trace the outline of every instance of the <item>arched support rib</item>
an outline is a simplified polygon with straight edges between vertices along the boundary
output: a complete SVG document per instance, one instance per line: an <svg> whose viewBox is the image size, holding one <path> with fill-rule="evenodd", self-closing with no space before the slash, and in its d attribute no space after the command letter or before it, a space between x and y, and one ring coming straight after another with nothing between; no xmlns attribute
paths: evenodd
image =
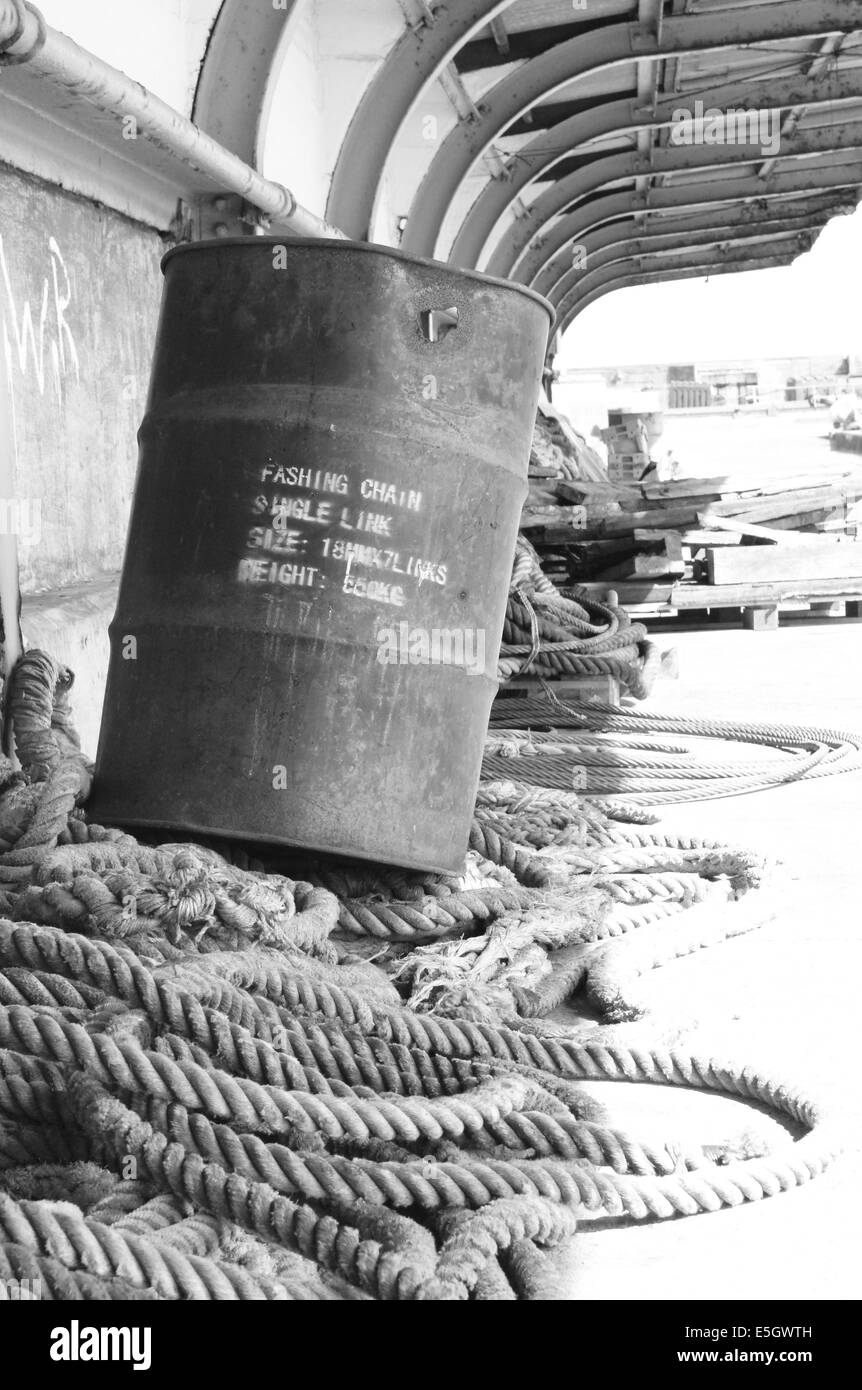
<svg viewBox="0 0 862 1390"><path fill-rule="evenodd" d="M749 201L757 207L775 203L773 210L775 217L781 217L781 200L810 193L839 192L847 195L848 201L857 202L862 178L862 162L857 160L804 173L779 174L771 178L767 187L757 178L730 179L651 189L646 196L634 195L629 191L609 194L576 208L574 212L561 218L529 247L510 277L518 282L529 286L549 259L571 242L580 242L591 229L613 218L630 215L639 210L674 211L697 210L709 205Z"/></svg>
<svg viewBox="0 0 862 1390"><path fill-rule="evenodd" d="M589 142L616 132L643 130L655 131L671 123L675 112L698 99L698 92L689 90L658 101L646 110L640 98L602 103L592 110L579 113L542 132L510 158L504 178L490 180L478 196L455 238L448 256L450 263L466 268L478 268L485 247L500 219L530 184L552 173L554 167ZM763 82L739 82L707 89L705 105L724 111L785 110L800 106L832 108L846 102L862 99L862 68L844 73L830 73L809 78L798 76Z"/></svg>
<svg viewBox="0 0 862 1390"><path fill-rule="evenodd" d="M702 257L706 247L715 248L716 263L720 263L726 248L743 246L755 251L765 245L775 246L794 238L808 250L812 246L824 223L804 219L793 219L790 223L770 222L749 229L720 227L686 236L682 241L678 235L620 237L589 257L583 269L573 268L558 282L549 298L556 309L575 289L589 288L590 276L601 269L628 259L654 255L669 255L695 248Z"/></svg>
<svg viewBox="0 0 862 1390"><path fill-rule="evenodd" d="M531 204L526 215L514 221L500 240L487 265L487 273L501 278L509 275L533 239L542 235L545 228L576 201L613 183L643 175L668 175L716 170L763 163L763 154L751 146L727 145L667 146L644 155L634 152L613 155L593 162L563 179ZM832 153L835 148L835 127L827 126L799 132L782 140L780 172L788 172L785 161ZM841 155L862 152L862 121L852 121L842 126ZM762 179L763 192L768 193L770 182Z"/></svg>
<svg viewBox="0 0 862 1390"><path fill-rule="evenodd" d="M307 0L287 0L280 10L259 0L224 0L214 23L199 74L192 114L193 121L205 132L252 167L259 168L259 136L270 81L288 22ZM203 199L199 211L199 232L203 236L248 234L254 228L241 199L233 195Z"/></svg>
<svg viewBox="0 0 862 1390"><path fill-rule="evenodd" d="M478 104L479 119L460 122L446 139L431 164L413 202L402 241L404 251L433 257L449 207L474 163L506 128L535 104L588 73L625 62L804 37L844 33L862 29L862 3L858 0L794 0L790 3L759 5L665 18L658 33L645 31L639 24L610 25L563 42L530 61L495 86Z"/></svg>
<svg viewBox="0 0 862 1390"><path fill-rule="evenodd" d="M434 9L433 23L407 29L379 69L358 105L341 148L334 171L326 211L327 219L343 228L353 239L367 239L377 195L389 155L405 119L422 93L452 59L460 47L512 4L515 0L453 0Z"/></svg>
<svg viewBox="0 0 862 1390"><path fill-rule="evenodd" d="M711 278L716 275L786 267L790 262L783 256L767 256L737 263L713 265L709 262L699 266L683 267L672 267L654 271L628 272L596 288L581 300L567 307L559 319L558 334L561 338L575 319L592 303L608 294L620 289L639 285L665 283L677 280Z"/></svg>
<svg viewBox="0 0 862 1390"><path fill-rule="evenodd" d="M594 289L617 278L620 274L643 273L672 267L711 266L736 264L777 256L787 257L789 262L810 249L812 238L805 234L796 234L788 238L769 242L743 240L738 243L712 248L695 247L685 250L678 248L668 254L660 254L652 251L639 255L620 253L614 261L590 271L560 299L557 308L561 318L582 298L586 298Z"/></svg>
<svg viewBox="0 0 862 1390"><path fill-rule="evenodd" d="M770 203L761 205L743 203L735 207L707 207L702 211L684 213L677 217L651 216L649 211L603 223L589 232L581 241L588 265L594 255L621 239L632 237L650 238L675 237L682 243L690 244L692 237L722 229L730 236L743 229L781 231L786 226L825 224L832 217L853 211L854 203L840 192L783 200L780 215ZM531 287L544 296L553 300L557 285L572 270L573 248L567 247L551 256L534 278Z"/></svg>

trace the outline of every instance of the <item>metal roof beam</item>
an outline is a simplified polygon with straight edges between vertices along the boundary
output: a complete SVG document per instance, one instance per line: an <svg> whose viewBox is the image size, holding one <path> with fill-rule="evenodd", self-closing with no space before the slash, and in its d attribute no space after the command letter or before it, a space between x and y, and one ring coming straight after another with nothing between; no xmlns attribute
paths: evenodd
<svg viewBox="0 0 862 1390"><path fill-rule="evenodd" d="M657 89L661 72L661 64L649 59L637 62L637 96L642 105L653 107L657 99ZM652 29L659 36L663 19L663 0L638 0L638 21L644 29ZM637 148L643 156L648 152L652 144L652 131L642 126L637 133ZM638 192L645 192L648 185L648 179L642 175L635 180L635 186Z"/></svg>
<svg viewBox="0 0 862 1390"><path fill-rule="evenodd" d="M568 244L581 241L592 228L611 218L647 209L681 211L686 208L695 209L707 204L752 202L756 205L774 204L775 217L781 215L781 200L789 195L795 198L801 194L842 190L848 194L848 201L857 202L862 181L862 160L810 171L775 175L766 189L755 178L745 178L654 188L644 197L626 191L606 194L585 208L562 218L535 241L515 268L511 278L528 286L548 260Z"/></svg>
<svg viewBox="0 0 862 1390"><path fill-rule="evenodd" d="M808 233L800 233L779 241L763 242L745 240L710 249L701 247L680 249L667 253L619 254L616 259L589 272L559 300L556 306L559 315L564 316L572 305L588 295L592 290L624 273L646 273L667 268L701 265L737 264L742 261L752 261L777 255L786 256L789 261L810 250L814 237Z"/></svg>
<svg viewBox="0 0 862 1390"><path fill-rule="evenodd" d="M533 239L542 235L543 229L582 196L625 178L683 173L718 171L736 166L758 164L762 156L758 148L748 145L691 146L668 146L653 150L646 157L634 152L609 156L571 174L531 203L526 214L515 219L500 240L487 264L487 273L500 277L507 276ZM783 142L780 155L783 170L786 161L834 151L836 138L831 126L801 131ZM841 127L841 153L859 151L862 162L862 121L853 121ZM765 192L769 191L769 182L755 173Z"/></svg>
<svg viewBox="0 0 862 1390"><path fill-rule="evenodd" d="M581 36L586 32L608 26L609 18L593 19L586 17L580 21L539 27L508 34L509 52L504 54L498 47L496 40L478 39L464 46L458 57L459 70L463 72L483 71L505 64L532 59L554 45L565 41L573 36Z"/></svg>
<svg viewBox="0 0 862 1390"><path fill-rule="evenodd" d="M506 129L505 138L528 135L541 131L551 131L562 122L581 113L592 113L620 104L622 100L632 103L633 109L640 110L641 106L634 88L622 97L617 91L606 95L599 93L579 99L544 103L532 107ZM543 148L549 148L547 135L542 142ZM516 164L521 152L510 160L512 165Z"/></svg>
<svg viewBox="0 0 862 1390"><path fill-rule="evenodd" d="M830 36L821 41L808 63L802 67L809 79L819 77L837 62L837 56L844 42L845 35ZM782 128L782 135L792 133L806 108L803 104L790 110ZM760 171L762 175L768 173L775 161L771 159L766 162Z"/></svg>
<svg viewBox="0 0 862 1390"><path fill-rule="evenodd" d="M407 29L384 61L357 106L338 156L327 203L327 217L354 238L361 239L368 235L379 186L389 154L405 119L422 93L454 57L463 43L486 27L492 19L503 13L515 0L455 0L433 12L433 23Z"/></svg>
<svg viewBox="0 0 862 1390"><path fill-rule="evenodd" d="M286 0L281 8L260 5L259 0L224 0L215 20L199 72L191 119L207 134L255 169L259 167L259 135L266 105L266 97L277 53L287 24L302 0ZM197 210L200 236L231 235L249 234L254 230L255 216L238 196L219 195L202 199Z"/></svg>
<svg viewBox="0 0 862 1390"><path fill-rule="evenodd" d="M628 258L654 254L667 255L694 248L715 247L720 252L722 247L769 243L773 245L793 237L808 237L808 250L824 226L824 218L793 218L787 222L773 220L749 227L725 225L681 237L677 234L642 234L633 220L616 225L621 229L605 246L594 251L586 249L578 265L569 269L552 288L547 297L555 307L577 288L587 285L589 275L606 266Z"/></svg>
<svg viewBox="0 0 862 1390"><path fill-rule="evenodd" d="M611 102L568 117L518 151L506 164L505 179L488 183L474 202L453 243L449 258L453 264L474 269L479 263L484 246L509 205L539 176L560 177L558 166L571 151L612 132L648 127L654 129L671 122L676 111L698 99L698 91L661 96L654 107L644 107L637 99ZM862 99L862 68L842 74L834 73L825 78L795 75L763 83L737 82L707 89L703 94L704 103L722 110L782 109L800 106L835 108L845 102Z"/></svg>
<svg viewBox="0 0 862 1390"><path fill-rule="evenodd" d="M502 16L498 16L490 21L490 31L498 52L505 60L511 56L511 44L509 35Z"/></svg>
<svg viewBox="0 0 862 1390"><path fill-rule="evenodd" d="M557 336L563 336L574 320L593 302L620 289L648 284L669 283L677 280L711 278L716 275L784 267L789 263L785 257L778 256L749 262L682 268L671 268L655 272L627 274L599 287L566 311L565 316L558 318Z"/></svg>
<svg viewBox="0 0 862 1390"><path fill-rule="evenodd" d="M403 250L432 257L451 203L476 160L526 109L585 75L623 62L758 43L862 30L862 0L789 0L785 3L756 5L665 18L660 37L644 31L638 24L614 24L573 37L528 62L491 89L481 100L481 120L461 123L451 131L433 159L410 208L402 242Z"/></svg>
<svg viewBox="0 0 862 1390"><path fill-rule="evenodd" d="M825 224L833 217L853 210L853 205L842 191L782 201L780 217L771 201L761 205L714 206L676 216L655 216L647 211L606 222L590 230L578 244L577 264L590 266L597 255L621 239L636 238L662 241L675 238L679 245L697 244L700 237L729 236L750 229L753 235L782 231L786 227L794 228ZM576 258L570 245L552 256L533 279L531 288L553 301L558 298L557 287L574 270Z"/></svg>

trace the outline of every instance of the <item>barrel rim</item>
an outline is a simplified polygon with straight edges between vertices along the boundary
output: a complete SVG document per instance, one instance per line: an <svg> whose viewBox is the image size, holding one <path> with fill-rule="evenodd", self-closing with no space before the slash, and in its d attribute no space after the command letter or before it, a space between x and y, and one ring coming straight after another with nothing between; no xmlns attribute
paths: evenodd
<svg viewBox="0 0 862 1390"><path fill-rule="evenodd" d="M198 251L240 246L247 248L258 248L262 246L319 247L376 253L414 265L441 270L476 281L484 285L517 292L540 304L549 314L551 331L557 323L556 311L548 299L529 287L506 278L487 275L483 272L451 265L447 262L413 255L380 243L337 238L259 236L209 238L183 243L167 251L160 263L163 274L168 262L180 255Z"/></svg>

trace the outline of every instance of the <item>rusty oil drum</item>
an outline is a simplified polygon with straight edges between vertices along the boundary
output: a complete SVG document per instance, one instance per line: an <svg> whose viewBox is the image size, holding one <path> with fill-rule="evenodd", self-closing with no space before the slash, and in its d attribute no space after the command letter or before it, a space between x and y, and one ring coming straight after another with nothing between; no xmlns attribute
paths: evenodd
<svg viewBox="0 0 862 1390"><path fill-rule="evenodd" d="M440 872L463 865L491 701L540 380L552 315L547 302L521 287L363 243L250 238L185 245L164 257L164 293L118 606L111 628L111 658L90 814L103 823L167 829L288 845Z"/></svg>

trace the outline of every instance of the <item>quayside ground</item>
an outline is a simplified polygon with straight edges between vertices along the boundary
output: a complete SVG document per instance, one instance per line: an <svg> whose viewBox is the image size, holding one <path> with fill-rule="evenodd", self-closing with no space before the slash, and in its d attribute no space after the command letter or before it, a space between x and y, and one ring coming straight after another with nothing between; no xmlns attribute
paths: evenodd
<svg viewBox="0 0 862 1390"><path fill-rule="evenodd" d="M666 1041L697 1038L698 1048L766 1067L836 1101L862 1137L860 1076L862 947L862 779L862 773L799 782L741 797L665 807L663 823L765 851L783 861L778 873L788 888L777 920L758 931L654 971L646 983L654 1020L623 1026L620 1036L657 1036ZM862 1242L862 1210L858 1198L862 1167L857 1147L806 1187L740 1208L668 1221L583 1223L565 1268L571 1298L580 1300L761 1299L857 1299L862 1292L858 1251ZM658 682L651 700L639 706L696 718L707 715L853 730L862 729L862 624L859 620L783 618L779 631L753 634L725 624L659 635L660 645L678 647L680 680ZM746 1127L743 1103L706 1093L608 1083L594 1089L629 1129L713 1143Z"/></svg>

